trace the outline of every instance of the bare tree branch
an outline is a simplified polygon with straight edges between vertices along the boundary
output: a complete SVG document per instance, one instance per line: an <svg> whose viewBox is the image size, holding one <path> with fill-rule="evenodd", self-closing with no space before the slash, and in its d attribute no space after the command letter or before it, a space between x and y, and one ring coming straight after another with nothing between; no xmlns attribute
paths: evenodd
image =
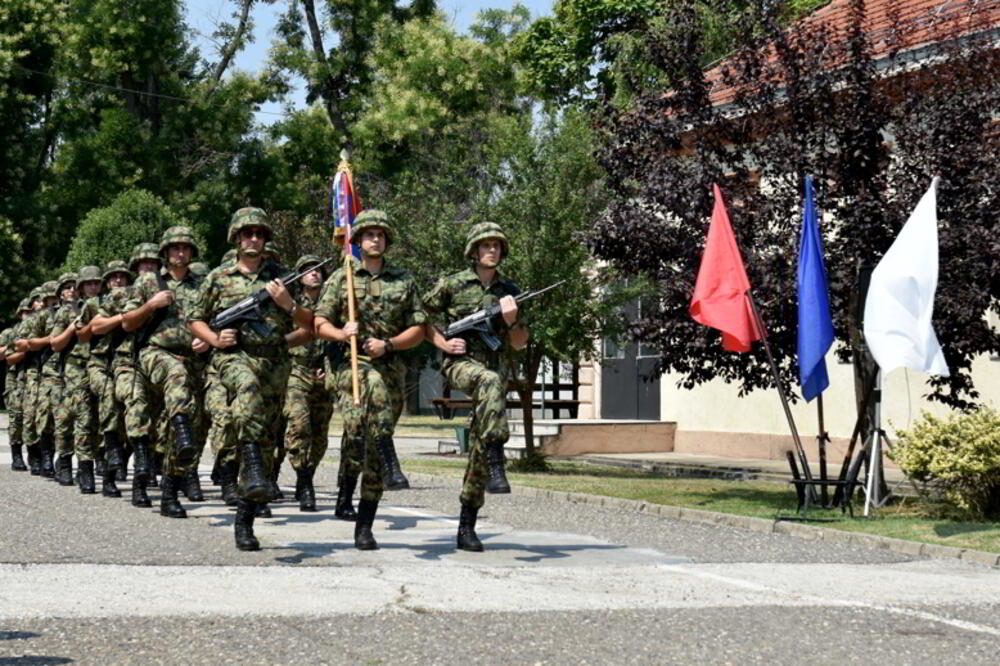
<svg viewBox="0 0 1000 666"><path fill-rule="evenodd" d="M255 0L241 0L241 13L238 25L235 33L233 36L222 50L222 58L216 66L212 76L213 82L208 94L214 91L239 48L249 25L249 18L250 12Z"/></svg>

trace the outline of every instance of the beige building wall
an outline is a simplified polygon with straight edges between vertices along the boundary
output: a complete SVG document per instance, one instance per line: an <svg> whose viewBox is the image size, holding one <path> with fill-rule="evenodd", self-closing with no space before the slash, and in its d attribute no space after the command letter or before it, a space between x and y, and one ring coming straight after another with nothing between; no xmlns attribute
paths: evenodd
<svg viewBox="0 0 1000 666"><path fill-rule="evenodd" d="M780 459L793 445L777 390L758 390L740 398L737 386L716 380L687 391L677 386L678 375L667 373L660 379L661 419L678 423L674 451L735 457ZM891 440L898 429L906 429L925 411L944 417L952 410L924 397L929 391L924 373L899 368L883 378L882 424ZM832 440L829 458L839 464L853 429L857 413L855 404L852 365L838 363L831 351L826 360L831 385L823 394L825 426ZM973 379L982 403L1000 409L1000 361L983 356L973 365ZM791 409L800 436L812 462L816 461L815 439L818 429L816 401L809 403L800 400Z"/></svg>

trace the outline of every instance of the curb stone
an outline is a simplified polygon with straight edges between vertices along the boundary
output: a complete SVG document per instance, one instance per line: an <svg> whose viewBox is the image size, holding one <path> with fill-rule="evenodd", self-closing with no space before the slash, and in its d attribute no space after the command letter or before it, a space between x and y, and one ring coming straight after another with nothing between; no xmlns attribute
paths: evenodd
<svg viewBox="0 0 1000 666"><path fill-rule="evenodd" d="M749 531L782 534L810 540L885 550L907 555L937 559L955 559L985 566L1000 567L1000 554L969 549L910 541L895 538L837 530L791 522L648 503L643 501L542 489L511 484L512 492L520 497L532 497L654 514L667 518L718 525ZM407 473L409 479L425 483L438 483L444 481L459 483L457 478L421 473Z"/></svg>

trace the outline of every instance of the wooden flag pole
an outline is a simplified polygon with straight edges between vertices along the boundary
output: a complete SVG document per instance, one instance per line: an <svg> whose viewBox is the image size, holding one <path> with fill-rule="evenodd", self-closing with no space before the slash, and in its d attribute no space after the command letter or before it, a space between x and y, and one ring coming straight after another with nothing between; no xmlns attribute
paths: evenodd
<svg viewBox="0 0 1000 666"><path fill-rule="evenodd" d="M350 225L346 223L342 236L342 242L344 253L344 267L346 275L346 282L348 309L348 323L356 323L357 318L352 255L350 248L351 240ZM351 335L350 340L350 355L353 405L356 407L360 405L359 369L358 360L357 335ZM351 171L347 149L341 151L340 156L341 160L338 166L338 172L342 172L349 178ZM357 195L353 192L353 183L351 189L352 197ZM335 231L334 243L337 242ZM334 201L331 205L337 205Z"/></svg>
<svg viewBox="0 0 1000 666"><path fill-rule="evenodd" d="M818 428L817 441L820 468L821 492L821 502L824 507L829 507L829 498L827 485L828 477L826 450L826 445L830 440L824 425L824 417L822 393L817 395Z"/></svg>
<svg viewBox="0 0 1000 666"><path fill-rule="evenodd" d="M761 333L761 340L764 346L776 385L794 442L797 456L802 467L804 478L810 482L813 478L808 463L788 402L779 374L777 365L774 359L766 334L766 328L760 316L751 292L747 290L745 294L758 329ZM814 497L814 489L811 485L807 487L810 497Z"/></svg>

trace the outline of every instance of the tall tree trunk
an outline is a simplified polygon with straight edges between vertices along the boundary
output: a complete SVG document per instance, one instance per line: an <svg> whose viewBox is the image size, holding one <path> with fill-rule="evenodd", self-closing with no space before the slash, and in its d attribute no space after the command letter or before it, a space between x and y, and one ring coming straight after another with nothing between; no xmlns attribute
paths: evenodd
<svg viewBox="0 0 1000 666"><path fill-rule="evenodd" d="M535 454L533 423L533 392L542 356L541 350L529 341L521 366L523 373L523 379L518 385L518 393L521 403L526 452L529 459Z"/></svg>
<svg viewBox="0 0 1000 666"><path fill-rule="evenodd" d="M352 145L346 119L337 106L336 99L336 88L334 80L328 70L319 86L321 96L330 121L340 136L342 147L350 150ZM326 69L328 65L325 49L322 40L322 35L316 15L314 0L303 0L303 5L310 34L314 55L319 63Z"/></svg>

